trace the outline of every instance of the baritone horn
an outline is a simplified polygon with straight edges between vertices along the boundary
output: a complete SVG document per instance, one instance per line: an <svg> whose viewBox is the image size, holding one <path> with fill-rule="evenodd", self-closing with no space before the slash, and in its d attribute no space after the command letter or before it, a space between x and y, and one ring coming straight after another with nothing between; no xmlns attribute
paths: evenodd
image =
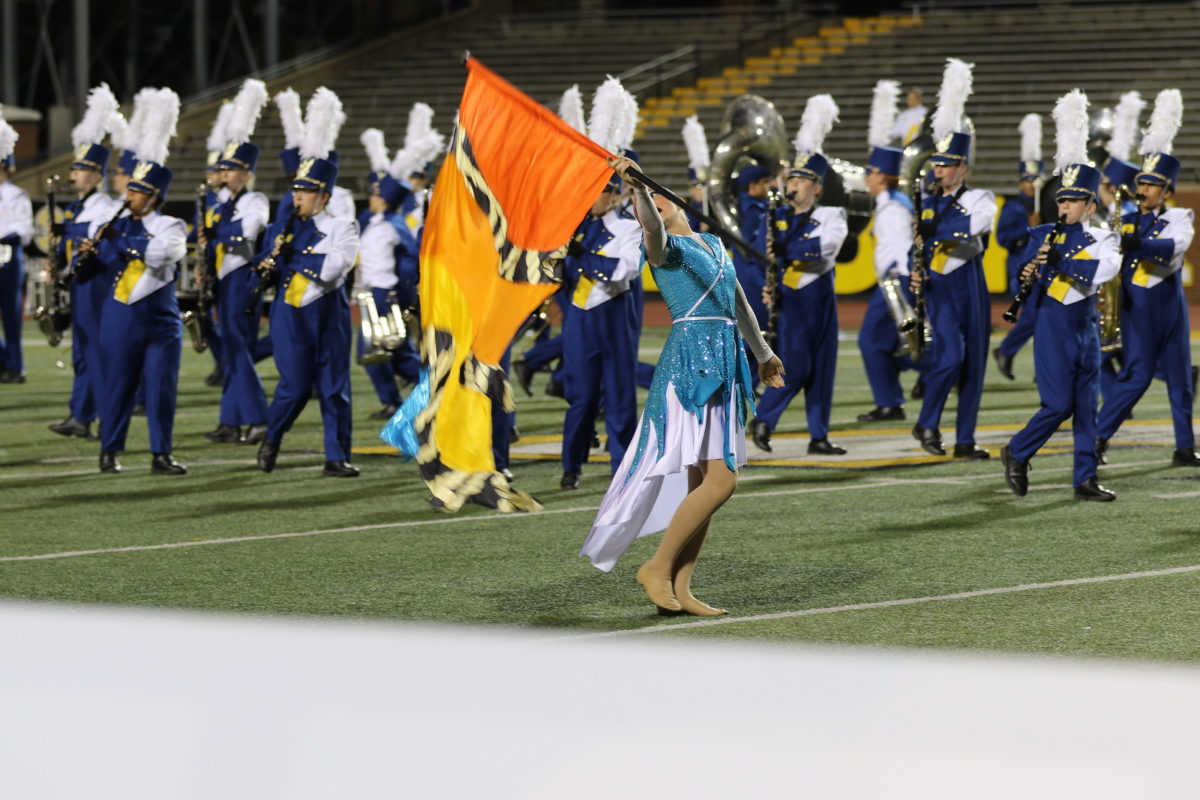
<svg viewBox="0 0 1200 800"><path fill-rule="evenodd" d="M393 302L386 313L380 313L373 293L369 289L356 292L356 300L360 308L362 336L370 344L358 358L358 363L364 365L384 363L391 359L395 351L407 337L407 328L402 310L399 303Z"/></svg>

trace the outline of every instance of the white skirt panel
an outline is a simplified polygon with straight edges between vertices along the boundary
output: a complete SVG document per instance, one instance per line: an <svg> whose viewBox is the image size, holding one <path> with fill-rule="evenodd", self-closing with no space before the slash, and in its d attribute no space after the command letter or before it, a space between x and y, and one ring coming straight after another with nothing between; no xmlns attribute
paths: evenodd
<svg viewBox="0 0 1200 800"><path fill-rule="evenodd" d="M728 425L735 463L740 467L746 463L745 432L737 413L730 414L719 400L709 401L702 420L679 404L673 385L668 384L666 394L667 416L665 439L660 451L655 430L651 427L647 447L635 472L626 480L634 461L643 426L649 425L644 415L606 494L579 555L587 555L598 570L611 571L619 558L637 538L665 530L676 509L688 493L688 468L702 461L724 459L724 431Z"/></svg>

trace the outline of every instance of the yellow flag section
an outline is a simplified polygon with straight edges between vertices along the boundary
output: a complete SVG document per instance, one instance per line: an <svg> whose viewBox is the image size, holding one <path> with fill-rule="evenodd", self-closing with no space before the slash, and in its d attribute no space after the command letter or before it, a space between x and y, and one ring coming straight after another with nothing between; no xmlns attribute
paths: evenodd
<svg viewBox="0 0 1200 800"><path fill-rule="evenodd" d="M874 260L873 220L858 236L858 250L855 258L848 262L837 264L835 274L835 293L843 295L849 295L869 291L876 283ZM999 218L999 211L1005 201L1005 197L997 196L998 207L997 215L985 254L983 266L989 293L1008 293L1006 270L1008 251L997 243L994 234L995 226ZM643 280L646 290L657 290L647 265L643 271Z"/></svg>
<svg viewBox="0 0 1200 800"><path fill-rule="evenodd" d="M608 153L474 59L467 60L469 72L450 149L440 171L425 224L420 255L421 349L429 383L430 399L414 420L419 449L416 458L436 509L454 511L469 501L506 511L540 509L533 497L510 486L496 470L491 446L493 402L512 411L512 396L505 373L498 366L518 327L559 285L561 251L609 178Z"/></svg>

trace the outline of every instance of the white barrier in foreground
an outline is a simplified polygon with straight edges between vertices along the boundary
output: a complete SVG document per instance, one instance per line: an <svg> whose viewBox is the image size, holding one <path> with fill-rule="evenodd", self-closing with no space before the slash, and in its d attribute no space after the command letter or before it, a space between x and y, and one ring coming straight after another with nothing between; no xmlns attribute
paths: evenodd
<svg viewBox="0 0 1200 800"><path fill-rule="evenodd" d="M565 642L512 632L2 603L0 612L0 799L185 798L657 798L661 800L756 798L1194 798L1200 796L1200 772L1194 767L1200 717L1200 670L1122 664L805 648L651 639Z"/></svg>

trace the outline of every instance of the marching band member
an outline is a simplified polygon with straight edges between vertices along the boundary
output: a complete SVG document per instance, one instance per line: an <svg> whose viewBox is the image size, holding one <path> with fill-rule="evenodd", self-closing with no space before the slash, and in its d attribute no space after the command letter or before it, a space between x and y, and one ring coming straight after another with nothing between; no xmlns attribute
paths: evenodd
<svg viewBox="0 0 1200 800"><path fill-rule="evenodd" d="M773 214L771 254L780 263L778 287L764 286L760 296L765 306L773 301L772 291L777 289L780 305L778 316L778 350L788 369L782 387L765 387L752 424L753 441L761 450L771 452L770 437L788 403L803 389L804 393L809 435L808 454L844 455L846 451L828 440L837 354L838 323L834 285L835 258L848 233L845 208L820 206L818 202L829 161L820 153L825 137L837 118L838 109L830 95L810 96L795 143L797 155L784 185L789 204Z"/></svg>
<svg viewBox="0 0 1200 800"><path fill-rule="evenodd" d="M897 355L901 346L899 329L902 319L896 319L884 293L885 282L892 282L911 307L913 299L907 287L913 235L913 209L911 200L897 189L904 151L886 145L896 111L895 104L898 82L880 79L875 88L870 119L869 142L872 146L865 174L866 188L874 197L873 236L875 241L874 262L879 288L872 295L859 333L858 344L876 408L857 417L860 422L904 420L904 392L899 380L900 371L906 369L923 369L926 360L914 363L909 355Z"/></svg>
<svg viewBox="0 0 1200 800"><path fill-rule="evenodd" d="M768 228L772 223L769 200L770 189L773 178L771 171L756 163L752 163L741 168L733 178L737 193L739 230L743 239L761 252L768 252L770 239ZM759 259L745 253L735 246L731 251L738 280L762 330L766 330L768 313L762 298L765 283L766 265ZM752 379L757 384L757 377Z"/></svg>
<svg viewBox="0 0 1200 800"><path fill-rule="evenodd" d="M898 140L900 148L905 147L920 135L928 109L923 102L923 92L918 87L909 87L906 91L905 95L907 107L896 116L895 121L889 132L889 140Z"/></svg>
<svg viewBox="0 0 1200 800"><path fill-rule="evenodd" d="M275 360L280 376L268 414L268 429L257 455L258 468L270 473L275 466L283 436L291 428L315 390L320 402L324 431L325 460L324 477L357 477L360 471L351 464L350 313L343 282L354 264L359 244L355 221L334 217L326 211L339 171L330 156L344 117L338 97L324 86L315 92L308 105L305 132L299 148L300 161L292 186L293 208L287 217L272 224L265 238L260 269L274 269L278 280L277 299L271 304L270 315Z"/></svg>
<svg viewBox="0 0 1200 800"><path fill-rule="evenodd" d="M226 105L232 109L224 131L227 140L215 163L226 198L210 209L207 218L197 232L197 242L206 260L216 272L216 310L222 335L218 346L223 350L224 380L217 428L204 436L217 442L261 443L265 435L267 406L264 388L255 367L254 349L261 312L256 291L257 279L249 264L254 255L258 238L268 223L270 208L266 194L249 190L261 148L249 141L267 97L266 85L255 79L247 79L232 103ZM242 426L248 427L242 436Z"/></svg>
<svg viewBox="0 0 1200 800"><path fill-rule="evenodd" d="M996 240L1007 252L1007 275L1010 291L1015 297L1021 285L1019 274L1024 266L1022 259L1028 240L1028 230L1041 223L1035 212L1037 184L1042 175L1044 165L1041 156L1042 118L1037 114L1026 114L1019 127L1021 135L1021 160L1018 167L1019 174L1018 193L1009 197L1001 208L996 228ZM1016 324L992 353L1000 373L1009 380L1015 379L1012 369L1014 357L1034 333L1038 303L1026 301Z"/></svg>
<svg viewBox="0 0 1200 800"><path fill-rule="evenodd" d="M124 197L129 213L108 225L97 248L89 241L82 246L88 261L80 267L79 281L99 285L105 295L100 320L101 387L97 394L101 427L100 472L119 473L118 453L124 450L139 383L144 381L153 474L182 475L187 470L172 457L172 437L182 345L182 328L174 283L179 262L186 253L187 230L184 221L159 213L174 174L164 165L179 112L179 97L170 89L160 89L148 100L149 108L137 149L138 160Z"/></svg>
<svg viewBox="0 0 1200 800"><path fill-rule="evenodd" d="M946 455L938 425L952 388L959 387L954 458L987 459L991 454L975 445L975 427L983 389L990 324L990 304L982 267L983 251L997 211L993 192L969 187L965 182L969 167L971 136L959 130L966 98L971 90L971 66L953 57L948 63L933 120L933 132L936 145L932 159L936 183L934 193L924 199L918 230L930 276L912 273L913 292L926 290L928 315L933 327L933 359L925 376L925 388L921 412L912 434L931 455Z"/></svg>
<svg viewBox="0 0 1200 800"><path fill-rule="evenodd" d="M228 139L227 130L230 117L235 105L225 100L220 107L206 142L207 151L206 156L204 206L210 219L201 219L199 213L194 214L192 230L189 234L189 243L195 245L198 233L212 226L211 216L214 210L229 197L230 192L222 180L222 172L218 165ZM224 387L226 377L224 345L221 334L221 324L215 309L209 308L209 319L203 321L208 348L214 363L214 370L205 379L205 385ZM211 440L222 441L225 437L214 437L214 431L205 436ZM197 276L197 286L202 286L202 276ZM200 256L204 256L202 247Z"/></svg>
<svg viewBox="0 0 1200 800"><path fill-rule="evenodd" d="M1034 336L1035 371L1041 407L1029 422L1001 451L1007 485L1019 497L1027 494L1029 461L1067 419L1072 419L1075 449L1073 482L1076 499L1112 502L1116 495L1098 483L1095 436L1099 381L1100 351L1094 296L1098 286L1116 275L1120 265L1118 234L1087 224L1095 211L1101 178L1100 172L1087 163L1088 120L1086 95L1076 89L1059 100L1053 113L1057 124L1057 166L1062 185L1055 194L1060 223L1040 225L1029 229L1020 280L1036 277L1043 290L1029 295L1028 301L1039 305Z"/></svg>
<svg viewBox="0 0 1200 800"><path fill-rule="evenodd" d="M9 179L15 170L14 150L18 137L16 130L0 116L0 318L3 322L3 337L0 341L0 383L22 383L26 382L21 335L25 278L23 248L32 241L34 233L32 203L27 192L11 183Z"/></svg>
<svg viewBox="0 0 1200 800"><path fill-rule="evenodd" d="M397 180L404 179L411 191L403 200L401 213L413 237L418 237L423 224L433 173L433 160L445 149L445 138L432 125L433 109L427 104L417 101L410 110L407 121L403 152L409 155L404 159L409 165L407 175L396 175Z"/></svg>
<svg viewBox="0 0 1200 800"><path fill-rule="evenodd" d="M1180 269L1194 235L1194 214L1190 209L1168 208L1182 164L1169 153L1182 119L1182 96L1177 88L1160 91L1141 148L1144 159L1136 180L1138 210L1122 217L1121 244L1123 368L1106 396L1100 412L1097 447L1102 458L1111 439L1148 387L1160 365L1167 383L1175 435L1173 466L1200 466L1200 454L1196 453L1192 417L1194 393L1192 379L1188 312Z"/></svg>
<svg viewBox="0 0 1200 800"><path fill-rule="evenodd" d="M364 131L360 138L368 155L372 170L369 176L370 192L367 209L357 218L360 241L358 278L360 289L370 291L379 315L383 318L397 303L403 308L413 308L416 303L418 278L418 251L416 241L398 210L412 189L392 171L381 130L372 128ZM370 419L390 419L399 407L401 400L397 376L414 385L419 378L420 358L408 340L404 340L394 351L389 361L363 365L384 408L370 415ZM360 333L357 348L359 358L372 343ZM401 175L406 171L405 150L397 154L397 170Z"/></svg>
<svg viewBox="0 0 1200 800"><path fill-rule="evenodd" d="M116 99L104 83L89 93L88 112L72 133L76 156L68 174L70 186L77 196L63 211L62 221L53 232L58 238L59 260L69 265L83 242L93 237L99 227L119 210L120 204L102 192L102 187L110 151L100 143L106 135L117 106ZM86 285L72 280L70 287L72 338L72 358L74 377L67 418L48 427L60 435L92 438L91 423L96 418L99 401L101 355L99 347L100 317L106 290L98 281ZM145 101L155 90L142 90L136 98Z"/></svg>

